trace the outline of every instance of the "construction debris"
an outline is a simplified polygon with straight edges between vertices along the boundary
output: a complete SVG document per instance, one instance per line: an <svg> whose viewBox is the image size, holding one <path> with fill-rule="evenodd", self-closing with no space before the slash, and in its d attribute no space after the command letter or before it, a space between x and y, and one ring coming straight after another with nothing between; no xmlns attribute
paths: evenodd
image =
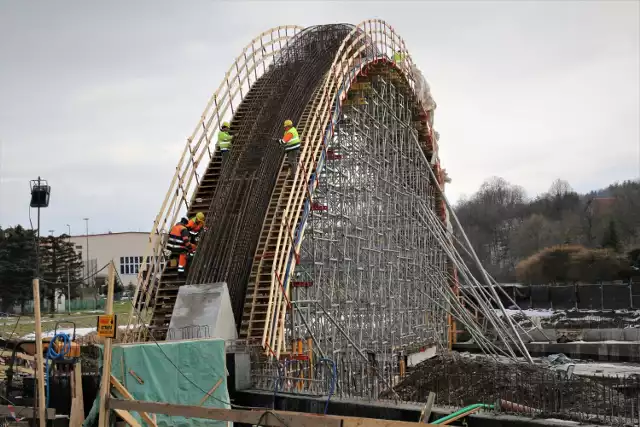
<svg viewBox="0 0 640 427"><path fill-rule="evenodd" d="M628 419L636 416L632 411L637 409L634 398L627 397L615 387L601 383L594 379L575 376L568 378L543 366L515 363L505 363L496 361L486 356L474 356L453 353L439 356L421 363L409 373L407 377L393 389L405 401L426 402L430 392L436 392L436 404L461 407L476 403L494 403L501 399L531 408L536 411L527 415L539 417L549 417L620 426L629 424ZM554 362L568 360L565 355L555 355Z"/></svg>

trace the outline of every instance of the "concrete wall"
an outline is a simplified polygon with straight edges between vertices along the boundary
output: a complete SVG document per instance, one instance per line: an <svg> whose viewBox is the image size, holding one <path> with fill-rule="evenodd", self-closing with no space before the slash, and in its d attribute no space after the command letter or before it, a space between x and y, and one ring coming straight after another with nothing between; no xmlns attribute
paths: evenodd
<svg viewBox="0 0 640 427"><path fill-rule="evenodd" d="M629 328L625 329L543 329L544 334L538 330L529 331L530 338L527 334L522 334L522 339L526 342L532 341L535 342L545 342L549 340L554 341L563 335L575 341L593 342L614 341L636 342L640 344L640 328Z"/></svg>
<svg viewBox="0 0 640 427"><path fill-rule="evenodd" d="M640 283L613 284L588 284L553 286L548 285L540 286L520 286L516 287L503 286L503 288L516 303L522 308L565 310L576 309L610 310L640 308ZM508 298L501 296L501 300L504 306L508 307L512 305Z"/></svg>
<svg viewBox="0 0 640 427"><path fill-rule="evenodd" d="M91 260L95 260L98 270L113 259L117 270L125 286L130 283L136 284L137 276L143 256L146 254L149 240L149 233L145 232L125 232L121 233L116 233L88 235L89 260L91 265ZM83 262L86 263L86 259L87 235L80 235L78 236L72 236L70 240L74 245L77 252L81 253Z"/></svg>

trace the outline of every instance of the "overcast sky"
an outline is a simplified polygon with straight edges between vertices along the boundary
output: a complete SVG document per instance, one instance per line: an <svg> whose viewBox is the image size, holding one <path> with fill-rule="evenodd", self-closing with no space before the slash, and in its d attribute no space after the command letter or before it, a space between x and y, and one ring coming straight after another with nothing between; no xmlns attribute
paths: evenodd
<svg viewBox="0 0 640 427"><path fill-rule="evenodd" d="M291 24L357 23L368 18L383 18L397 30L430 83L438 105L435 124L441 135L441 158L453 181L447 188L452 201L475 191L487 177L496 175L523 186L530 196L545 191L556 177L566 179L577 191L586 191L640 176L640 10L638 1L540 1L535 3L508 1L320 2L108 1L0 1L0 226L29 224L29 180L41 175L53 186L50 207L43 212L42 229L63 233L70 223L73 235L84 231L83 217L90 217L90 232L149 230L172 176L180 153L201 112L235 56L257 34L276 25Z"/></svg>

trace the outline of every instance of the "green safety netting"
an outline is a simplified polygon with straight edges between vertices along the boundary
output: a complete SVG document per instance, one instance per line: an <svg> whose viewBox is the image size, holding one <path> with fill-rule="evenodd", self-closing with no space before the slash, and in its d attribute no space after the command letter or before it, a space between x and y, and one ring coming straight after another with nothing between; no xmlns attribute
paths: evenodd
<svg viewBox="0 0 640 427"><path fill-rule="evenodd" d="M224 339L203 339L198 340L175 341L117 345L113 347L111 373L123 384L136 400L149 401L198 406L207 393L213 388L221 377L222 382L202 406L230 409L228 390ZM170 426L189 427L207 426L226 427L232 424L222 421L179 417L156 414L158 427ZM82 427L90 427L97 424L99 401L98 396ZM138 413L132 412L133 416L144 425ZM144 383L140 383L130 371L140 378ZM116 393L117 398L123 398Z"/></svg>

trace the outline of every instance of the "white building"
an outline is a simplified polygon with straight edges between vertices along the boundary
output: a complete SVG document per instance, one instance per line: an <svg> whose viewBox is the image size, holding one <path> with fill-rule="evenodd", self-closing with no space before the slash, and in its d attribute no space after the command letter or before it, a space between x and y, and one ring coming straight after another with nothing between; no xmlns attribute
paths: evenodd
<svg viewBox="0 0 640 427"><path fill-rule="evenodd" d="M113 260L122 282L126 286L130 283L135 285L137 281L137 276L144 256L149 249L149 240L150 234L146 232L118 232L114 233L81 235L71 236L70 241L74 244L76 251L80 254L85 267L85 276L92 274ZM87 257L89 261L89 268L87 271ZM154 238L154 242L158 238L157 234ZM106 271L100 274L106 275Z"/></svg>

